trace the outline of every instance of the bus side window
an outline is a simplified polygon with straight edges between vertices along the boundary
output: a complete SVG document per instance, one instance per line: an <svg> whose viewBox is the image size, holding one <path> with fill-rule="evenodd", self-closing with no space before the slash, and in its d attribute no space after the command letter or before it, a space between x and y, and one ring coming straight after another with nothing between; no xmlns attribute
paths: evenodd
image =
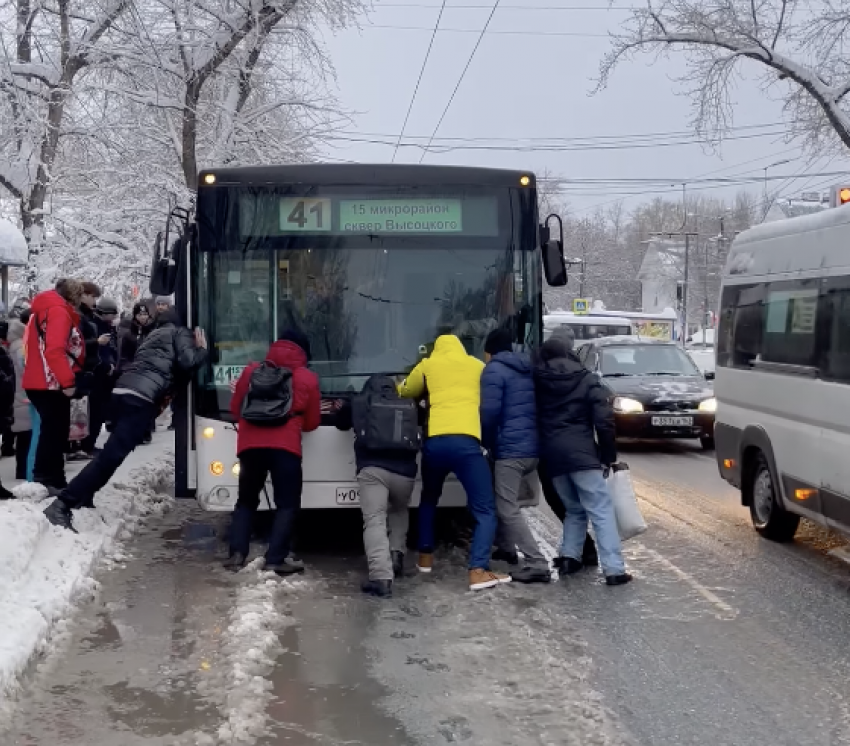
<svg viewBox="0 0 850 746"><path fill-rule="evenodd" d="M821 300L822 308L818 315L818 325L820 329L818 336L821 349L821 370L824 378L844 383L850 383L850 277L828 278L825 284L824 293Z"/></svg>
<svg viewBox="0 0 850 746"><path fill-rule="evenodd" d="M765 288L763 284L744 286L732 286L724 289L721 304L721 315L719 329L718 352L717 364L722 367L748 368L755 359L761 354L764 319L764 298Z"/></svg>

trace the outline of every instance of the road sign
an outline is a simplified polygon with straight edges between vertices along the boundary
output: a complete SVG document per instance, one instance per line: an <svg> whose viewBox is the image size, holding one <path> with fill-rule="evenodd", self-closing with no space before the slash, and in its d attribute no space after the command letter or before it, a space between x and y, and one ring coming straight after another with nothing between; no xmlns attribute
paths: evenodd
<svg viewBox="0 0 850 746"><path fill-rule="evenodd" d="M590 307L590 303L589 299L577 299L579 298L573 300L573 312L576 314L587 314Z"/></svg>

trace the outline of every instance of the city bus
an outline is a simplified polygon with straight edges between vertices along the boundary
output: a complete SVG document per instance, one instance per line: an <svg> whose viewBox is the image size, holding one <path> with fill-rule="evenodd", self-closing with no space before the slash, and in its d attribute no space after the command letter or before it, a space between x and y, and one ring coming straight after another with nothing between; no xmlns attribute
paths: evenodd
<svg viewBox="0 0 850 746"><path fill-rule="evenodd" d="M213 169L200 172L194 212L175 209L157 243L151 273L151 292L172 295L183 322L206 330L210 352L208 363L175 396L176 494L195 497L205 510L232 511L237 495L236 425L230 411L231 387L249 362L261 361L281 330L295 326L308 335L312 356L310 367L319 377L323 401L352 397L374 373L404 377L431 349L439 334L456 333L470 354L482 357L486 335L499 325L510 328L517 346L532 348L542 341L542 273L552 286L567 284L562 241L538 222L535 176L528 172L460 167L409 165L310 164L286 166ZM346 507L359 505L351 433L337 430L329 413L317 431L303 435L303 507L307 509ZM454 480L447 482L441 506L465 506L463 490ZM533 478L525 488L534 500L540 486Z"/></svg>

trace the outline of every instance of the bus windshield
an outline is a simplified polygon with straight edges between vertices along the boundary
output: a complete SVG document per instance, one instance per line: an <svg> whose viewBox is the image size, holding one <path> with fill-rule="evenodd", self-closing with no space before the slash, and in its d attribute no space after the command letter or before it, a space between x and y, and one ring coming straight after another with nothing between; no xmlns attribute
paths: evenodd
<svg viewBox="0 0 850 746"><path fill-rule="evenodd" d="M231 382L236 380L247 363L263 359L270 344L285 328L298 327L309 337L312 357L310 367L319 376L323 396L358 392L373 373L405 374L430 352L437 335L456 333L470 354L482 357L486 335L499 325L510 323L519 337L530 342L538 340L541 299L540 274L537 252L520 249L510 234L511 219L494 221L492 231L482 224L476 235L464 241L462 237L358 236L281 236L279 226L254 217L246 228L244 203L241 226L219 225L217 241L205 240L202 220L195 293L199 324L207 330L211 346L209 366L200 373L197 407L201 415L228 419ZM476 227L469 217L466 225Z"/></svg>

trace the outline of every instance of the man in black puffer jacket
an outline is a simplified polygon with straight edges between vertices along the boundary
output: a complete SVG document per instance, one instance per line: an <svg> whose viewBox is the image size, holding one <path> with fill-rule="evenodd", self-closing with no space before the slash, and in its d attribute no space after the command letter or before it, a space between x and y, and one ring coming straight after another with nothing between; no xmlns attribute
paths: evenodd
<svg viewBox="0 0 850 746"><path fill-rule="evenodd" d="M201 330L192 331L180 325L176 311L172 308L158 316L155 329L139 347L134 360L120 376L113 391L111 406L114 428L103 449L68 485L44 512L50 523L72 529L71 509L93 506L94 493L104 487L124 460L144 439L149 432L151 419L159 412L178 379L185 379L205 361L207 355L205 335Z"/></svg>

